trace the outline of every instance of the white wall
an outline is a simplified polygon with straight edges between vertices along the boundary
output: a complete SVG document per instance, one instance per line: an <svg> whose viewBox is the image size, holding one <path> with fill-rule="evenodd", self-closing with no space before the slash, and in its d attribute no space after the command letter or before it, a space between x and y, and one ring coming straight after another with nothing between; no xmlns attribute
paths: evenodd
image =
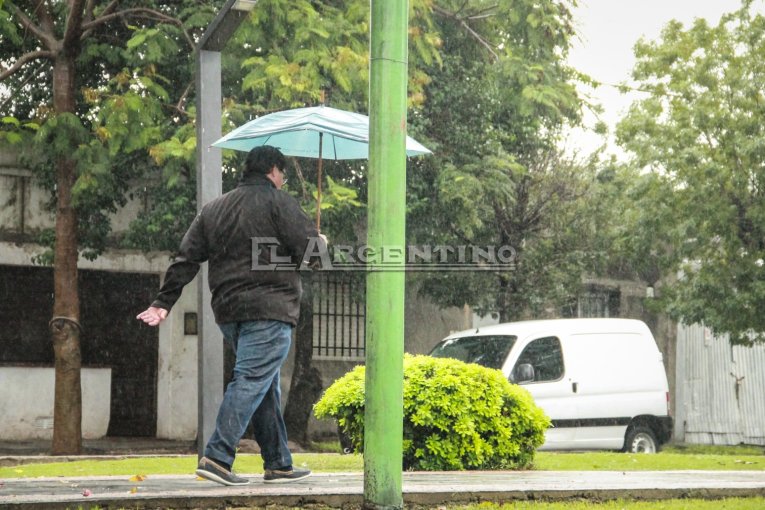
<svg viewBox="0 0 765 510"><path fill-rule="evenodd" d="M157 437L188 440L196 438L197 416L197 337L183 335L184 312L196 312L196 280L187 287L166 321L159 328L157 391ZM49 193L34 184L30 171L17 167L16 154L0 146L0 231L12 234L30 234L55 225L54 215L44 207L49 199ZM163 275L170 261L169 254L164 252L146 253L136 250L109 250L93 261L80 258L78 268L86 269ZM0 264L8 265L31 266L33 257L43 253L44 249L35 243L0 242ZM143 207L141 202L134 199L111 217L113 232L124 232ZM0 417L3 431L8 430L6 423L13 416L23 416L26 400L22 399L1 400ZM16 379L9 379L9 372L3 372L0 388L11 394L27 395L25 391L36 386L20 387ZM29 438L47 434L44 429L36 429L32 426L24 428ZM83 407L83 424L93 419L91 407ZM36 423L47 424L42 413ZM107 393L106 420L108 426L109 408ZM88 369L83 369L83 377Z"/></svg>
<svg viewBox="0 0 765 510"><path fill-rule="evenodd" d="M51 367L7 367L0 367L0 440L52 439L55 386L55 369ZM82 436L86 439L96 439L105 436L109 425L111 396L111 368L83 368L81 372L82 404L83 413L82 422Z"/></svg>
<svg viewBox="0 0 765 510"><path fill-rule="evenodd" d="M53 228L55 224L55 214L46 207L50 199L50 194L44 189L36 185L32 174L29 170L18 167L15 154L0 146L0 229L19 234L25 234L34 233L46 228ZM138 217L144 206L136 193L127 197L127 203L109 216L113 233L126 232L131 222Z"/></svg>
<svg viewBox="0 0 765 510"><path fill-rule="evenodd" d="M197 335L184 335L184 313L197 311L197 278L185 287L181 297L160 327L159 336L159 351L157 389L157 438L192 440L196 438L197 426L197 397L198 393L197 380Z"/></svg>
<svg viewBox="0 0 765 510"><path fill-rule="evenodd" d="M185 290L166 321L159 328L157 391L157 437L170 439L191 440L196 437L197 417L197 337L183 335L184 312L196 312L196 279ZM168 254L159 252L146 254L133 250L110 250L92 262L81 258L78 262L78 268L126 272L164 274L170 259ZM29 244L18 245L0 241L0 264L30 266L31 257L44 251L39 245ZM15 383L2 380L0 386L10 384L15 387ZM83 414L90 412L84 407ZM12 413L23 412L20 408ZM84 420L91 419L85 415ZM1 408L0 413L5 414Z"/></svg>

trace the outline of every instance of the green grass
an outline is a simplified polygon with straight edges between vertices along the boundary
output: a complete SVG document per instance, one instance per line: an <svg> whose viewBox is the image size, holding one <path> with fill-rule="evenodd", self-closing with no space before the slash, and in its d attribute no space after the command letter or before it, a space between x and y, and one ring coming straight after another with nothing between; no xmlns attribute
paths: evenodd
<svg viewBox="0 0 765 510"><path fill-rule="evenodd" d="M654 470L765 470L765 456L761 447L680 446L669 448L655 455L596 452L560 453L541 452L536 455L533 469L549 471L592 470L623 471ZM12 467L0 467L0 478L26 478L39 477L156 474L185 474L193 472L196 466L196 456L177 456L134 457L116 460L90 460L36 464L28 464ZM307 466L316 472L359 472L363 470L363 459L361 455L342 455L334 453L298 453L293 456L297 466ZM262 462L258 454L240 454L234 467L237 472L248 474L262 473ZM321 447L331 451L334 447L331 442Z"/></svg>
<svg viewBox="0 0 765 510"><path fill-rule="evenodd" d="M190 474L196 469L197 457L193 455L183 456L134 457L115 460L84 460L80 461L28 464L11 467L0 467L0 478L20 478L74 476L95 476L153 474ZM293 460L296 466L308 466L316 472L329 472L362 471L363 467L362 455L318 454L293 454ZM238 473L255 474L262 473L262 460L258 454L241 454L237 458L234 468Z"/></svg>
<svg viewBox="0 0 765 510"><path fill-rule="evenodd" d="M653 470L765 470L765 456L759 455L713 454L678 453L671 450L654 455L617 453L613 452L559 453L538 452L535 458L534 469L549 471L587 470L626 471Z"/></svg>
<svg viewBox="0 0 765 510"><path fill-rule="evenodd" d="M761 446L739 445L735 446L713 445L704 445L680 444L667 446L661 451L671 453L700 454L733 455L765 455L765 447Z"/></svg>
<svg viewBox="0 0 765 510"><path fill-rule="evenodd" d="M316 453L342 453L342 448L339 441L313 441L307 449L309 451Z"/></svg>

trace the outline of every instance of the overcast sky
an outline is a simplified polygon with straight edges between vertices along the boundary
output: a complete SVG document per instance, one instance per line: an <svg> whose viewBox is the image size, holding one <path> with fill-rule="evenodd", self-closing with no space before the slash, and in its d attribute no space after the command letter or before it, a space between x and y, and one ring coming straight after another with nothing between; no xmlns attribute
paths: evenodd
<svg viewBox="0 0 765 510"><path fill-rule="evenodd" d="M602 83L617 84L627 81L635 64L633 46L642 37L651 40L657 39L666 23L673 19L679 20L688 28L695 18L704 18L714 25L718 23L722 14L735 11L741 6L740 0L579 0L579 7L574 11L575 22L580 35L570 54L569 64ZM627 110L635 95L622 95L614 87L602 86L590 93L605 108L600 118L612 128ZM602 139L597 135L576 130L570 134L567 146L583 155L588 154L600 146ZM765 12L764 0L755 0L756 11ZM585 114L586 125L593 126L596 120L592 114Z"/></svg>

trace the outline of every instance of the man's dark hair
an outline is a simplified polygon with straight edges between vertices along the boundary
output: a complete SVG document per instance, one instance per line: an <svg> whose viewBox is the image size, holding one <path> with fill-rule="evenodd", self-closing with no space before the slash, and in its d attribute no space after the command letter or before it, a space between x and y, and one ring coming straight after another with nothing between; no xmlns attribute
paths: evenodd
<svg viewBox="0 0 765 510"><path fill-rule="evenodd" d="M264 175L270 172L274 165L279 169L283 171L286 166L286 159L280 150L272 146L265 145L253 148L249 153L246 160L244 171L242 177L247 177L254 174L259 174Z"/></svg>

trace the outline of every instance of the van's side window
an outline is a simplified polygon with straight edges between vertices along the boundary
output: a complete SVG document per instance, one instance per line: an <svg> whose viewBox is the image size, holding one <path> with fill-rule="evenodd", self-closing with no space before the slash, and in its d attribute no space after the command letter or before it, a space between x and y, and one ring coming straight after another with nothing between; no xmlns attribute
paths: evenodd
<svg viewBox="0 0 765 510"><path fill-rule="evenodd" d="M551 381L559 379L563 376L564 370L562 351L559 339L556 337L547 337L532 341L524 349L515 365L516 367L522 364L529 364L533 366L534 370L534 382Z"/></svg>

